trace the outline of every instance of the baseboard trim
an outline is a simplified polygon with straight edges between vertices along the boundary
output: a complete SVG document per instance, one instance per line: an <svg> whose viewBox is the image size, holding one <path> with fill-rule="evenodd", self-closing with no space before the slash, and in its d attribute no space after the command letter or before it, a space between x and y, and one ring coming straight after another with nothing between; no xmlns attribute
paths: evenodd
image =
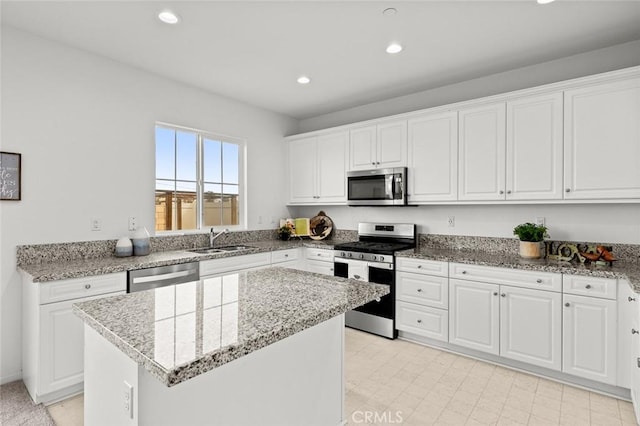
<svg viewBox="0 0 640 426"><path fill-rule="evenodd" d="M22 378L22 374L23 373L20 372L16 373L5 376L0 377L0 385L1 385L12 382L17 380L21 380Z"/></svg>

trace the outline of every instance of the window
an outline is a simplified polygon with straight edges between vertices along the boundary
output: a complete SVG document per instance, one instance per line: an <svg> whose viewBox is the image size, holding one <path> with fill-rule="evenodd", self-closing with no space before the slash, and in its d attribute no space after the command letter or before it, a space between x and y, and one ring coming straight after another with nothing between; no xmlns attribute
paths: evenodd
<svg viewBox="0 0 640 426"><path fill-rule="evenodd" d="M228 137L222 137L195 130L159 124L155 130L156 152L156 170L155 201L156 231L195 230L216 226L229 226L240 225L243 196L241 176L244 165L244 142Z"/></svg>

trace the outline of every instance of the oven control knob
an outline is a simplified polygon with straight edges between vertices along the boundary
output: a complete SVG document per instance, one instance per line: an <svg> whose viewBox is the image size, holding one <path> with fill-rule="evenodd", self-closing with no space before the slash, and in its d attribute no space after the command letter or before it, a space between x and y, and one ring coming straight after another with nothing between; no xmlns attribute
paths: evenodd
<svg viewBox="0 0 640 426"><path fill-rule="evenodd" d="M364 259L364 254L360 254L360 259Z"/></svg>
<svg viewBox="0 0 640 426"><path fill-rule="evenodd" d="M380 256L378 260L381 262L384 262L384 257L382 256Z"/></svg>
<svg viewBox="0 0 640 426"><path fill-rule="evenodd" d="M377 260L377 256L373 255L375 256L372 256L372 260L375 261Z"/></svg>
<svg viewBox="0 0 640 426"><path fill-rule="evenodd" d="M341 252L340 255L340 257L346 257L346 256L345 252Z"/></svg>
<svg viewBox="0 0 640 426"><path fill-rule="evenodd" d="M347 256L348 257L352 257L352 253L348 253Z"/></svg>

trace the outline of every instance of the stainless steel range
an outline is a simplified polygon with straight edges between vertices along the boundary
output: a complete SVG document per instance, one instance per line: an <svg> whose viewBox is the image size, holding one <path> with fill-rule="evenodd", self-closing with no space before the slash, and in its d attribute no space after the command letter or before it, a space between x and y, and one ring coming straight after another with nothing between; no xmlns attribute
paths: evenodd
<svg viewBox="0 0 640 426"><path fill-rule="evenodd" d="M374 301L348 312L345 319L347 326L383 336L393 340L397 335L395 328L395 263L394 252L412 248L416 246L416 224L366 223L358 223L358 241L334 245L334 275L382 284L390 286L390 293L378 300Z"/></svg>

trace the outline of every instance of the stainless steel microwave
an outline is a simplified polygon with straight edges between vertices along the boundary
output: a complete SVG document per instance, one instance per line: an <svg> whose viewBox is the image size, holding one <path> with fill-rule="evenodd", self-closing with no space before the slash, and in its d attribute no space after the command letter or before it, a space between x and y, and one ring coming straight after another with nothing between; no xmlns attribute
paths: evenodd
<svg viewBox="0 0 640 426"><path fill-rule="evenodd" d="M394 168L347 172L348 205L355 206L398 206L407 204L406 190L407 180L406 181L407 167L401 168Z"/></svg>

